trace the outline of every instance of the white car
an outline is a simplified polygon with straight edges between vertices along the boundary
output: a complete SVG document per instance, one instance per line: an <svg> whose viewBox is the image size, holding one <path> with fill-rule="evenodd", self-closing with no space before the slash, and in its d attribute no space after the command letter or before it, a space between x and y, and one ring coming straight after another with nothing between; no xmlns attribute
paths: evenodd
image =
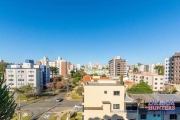
<svg viewBox="0 0 180 120"><path fill-rule="evenodd" d="M75 107L76 108L82 108L84 106L80 104L76 104Z"/></svg>

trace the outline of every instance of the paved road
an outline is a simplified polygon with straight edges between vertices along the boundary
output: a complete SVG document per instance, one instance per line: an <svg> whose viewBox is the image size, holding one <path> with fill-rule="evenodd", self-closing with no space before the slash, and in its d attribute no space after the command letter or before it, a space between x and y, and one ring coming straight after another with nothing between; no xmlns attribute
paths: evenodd
<svg viewBox="0 0 180 120"><path fill-rule="evenodd" d="M43 113L47 112L49 112L45 114L41 120L48 120L48 118L52 115L54 114L52 113L48 113L51 112L57 112L67 109L73 108L78 102L72 101L63 100L62 102L57 102L55 101L57 97L64 98L66 93L67 92L63 92L53 98L49 99L47 99L34 103L29 104L25 103L22 103L21 106L22 106L21 109L24 110L28 110L34 113L33 118L32 116L32 120L37 120Z"/></svg>

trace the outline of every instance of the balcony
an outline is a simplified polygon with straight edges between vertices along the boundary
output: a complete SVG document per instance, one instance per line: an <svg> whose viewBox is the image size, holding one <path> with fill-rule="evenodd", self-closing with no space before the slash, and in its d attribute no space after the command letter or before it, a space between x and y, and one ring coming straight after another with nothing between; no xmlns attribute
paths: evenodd
<svg viewBox="0 0 180 120"><path fill-rule="evenodd" d="M114 113L137 113L137 110L112 110L109 112Z"/></svg>

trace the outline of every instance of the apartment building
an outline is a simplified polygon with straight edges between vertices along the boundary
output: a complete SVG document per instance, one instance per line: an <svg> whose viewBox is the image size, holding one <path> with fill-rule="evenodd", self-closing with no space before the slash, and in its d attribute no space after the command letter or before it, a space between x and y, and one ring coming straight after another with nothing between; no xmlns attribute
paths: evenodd
<svg viewBox="0 0 180 120"><path fill-rule="evenodd" d="M127 60L123 59L119 56L115 57L115 58L110 60L109 63L109 70L110 76L121 76L119 75L127 76Z"/></svg>
<svg viewBox="0 0 180 120"><path fill-rule="evenodd" d="M34 65L34 61L32 60L27 60L21 65L8 65L6 69L6 84L10 86L10 88L16 88L29 84L33 86L31 87L35 87L44 88L42 87L46 85L46 83L50 82L50 70L49 66L41 65Z"/></svg>
<svg viewBox="0 0 180 120"><path fill-rule="evenodd" d="M32 63L23 63L23 65L8 65L6 69L6 85L9 85L11 89L12 88L18 88L22 86L30 84L33 87L38 87L42 89L43 85L43 74L41 69L39 68L33 68L32 65L33 67Z"/></svg>
<svg viewBox="0 0 180 120"><path fill-rule="evenodd" d="M153 74L149 72L131 72L133 73L129 73L129 81L135 83L140 83L142 81L146 82L147 84L151 86L152 90L155 92L162 92L164 87L164 77L163 75Z"/></svg>
<svg viewBox="0 0 180 120"><path fill-rule="evenodd" d="M177 52L169 58L166 58L165 61L165 75L166 81L170 82L168 83L176 84L180 84L180 52Z"/></svg>
<svg viewBox="0 0 180 120"><path fill-rule="evenodd" d="M35 63L39 63L36 65L47 65L51 67L57 67L58 69L58 75L62 75L62 76L66 77L68 73L69 73L71 68L70 69L71 63L64 60L61 60L63 59L59 56L58 58L53 61L50 61L48 57L45 57L42 59ZM40 61L40 63L38 62Z"/></svg>
<svg viewBox="0 0 180 120"><path fill-rule="evenodd" d="M136 104L134 103L132 99L125 96L124 88L125 87L119 84L116 84L116 81L113 81L111 84L109 80L105 82L103 81L104 82L97 81L99 82L87 82L84 87L84 95L83 104L84 108L83 117L84 120L135 120L137 117L137 107ZM136 107L131 107L134 105L136 106Z"/></svg>
<svg viewBox="0 0 180 120"><path fill-rule="evenodd" d="M50 82L50 67L49 66L41 65L34 65L34 68L40 68L42 72L42 75L43 79L42 77L43 81L43 86L45 86L47 85L45 84Z"/></svg>

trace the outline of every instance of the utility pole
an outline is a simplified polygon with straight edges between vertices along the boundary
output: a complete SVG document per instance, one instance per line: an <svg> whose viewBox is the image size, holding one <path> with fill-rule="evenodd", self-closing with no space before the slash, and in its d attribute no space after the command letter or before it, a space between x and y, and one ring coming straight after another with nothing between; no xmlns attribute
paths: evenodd
<svg viewBox="0 0 180 120"><path fill-rule="evenodd" d="M68 81L66 81L67 85L67 95L68 93L68 86L69 88L68 83L69 81L68 80L70 79L66 78L64 79Z"/></svg>

